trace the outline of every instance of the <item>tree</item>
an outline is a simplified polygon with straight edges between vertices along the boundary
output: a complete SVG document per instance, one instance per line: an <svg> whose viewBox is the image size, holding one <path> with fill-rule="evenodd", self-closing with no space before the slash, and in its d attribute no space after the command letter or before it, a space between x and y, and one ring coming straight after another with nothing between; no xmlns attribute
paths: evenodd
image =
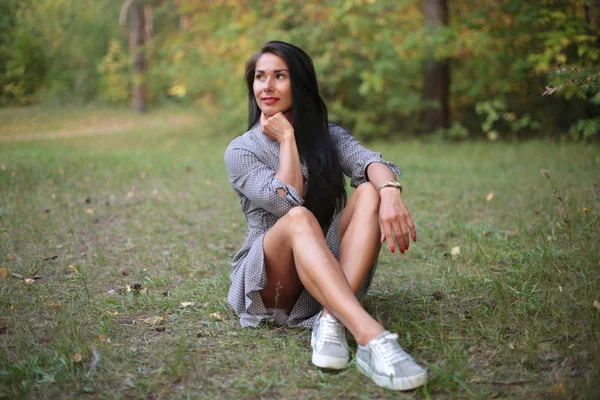
<svg viewBox="0 0 600 400"><path fill-rule="evenodd" d="M424 104L421 114L421 132L428 133L437 129L450 127L449 95L450 77L450 69L448 61L435 60L431 54L426 61L424 66L422 99ZM425 0L424 5L425 24L428 31L432 31L441 25L448 26L448 8L446 0Z"/></svg>
<svg viewBox="0 0 600 400"><path fill-rule="evenodd" d="M145 112L147 105L147 92L146 73L148 65L145 46L146 42L146 18L143 4L141 0L125 0L120 12L120 26L125 27L127 23L128 16L131 15L131 24L129 32L129 39L133 76L133 108L139 112Z"/></svg>

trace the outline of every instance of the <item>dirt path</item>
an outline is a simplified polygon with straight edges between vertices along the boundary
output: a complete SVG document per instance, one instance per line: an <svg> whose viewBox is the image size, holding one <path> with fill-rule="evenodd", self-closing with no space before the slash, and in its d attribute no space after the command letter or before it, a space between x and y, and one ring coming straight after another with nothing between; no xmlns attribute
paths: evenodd
<svg viewBox="0 0 600 400"><path fill-rule="evenodd" d="M46 132L38 132L4 136L0 136L0 142L43 140L96 135L105 134L113 134L124 133L138 128L161 127L186 127L198 123L198 118L187 116L176 116L158 120L154 118L150 120L125 122L123 121L109 121L101 125L93 125L85 128L77 129L68 129Z"/></svg>

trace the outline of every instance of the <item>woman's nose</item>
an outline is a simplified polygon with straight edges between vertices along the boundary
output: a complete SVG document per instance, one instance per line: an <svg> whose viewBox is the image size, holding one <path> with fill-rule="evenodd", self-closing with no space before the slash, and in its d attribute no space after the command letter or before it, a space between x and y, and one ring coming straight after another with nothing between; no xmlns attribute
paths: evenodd
<svg viewBox="0 0 600 400"><path fill-rule="evenodd" d="M267 91L271 91L273 88L273 81L270 77L266 79L264 83L264 90Z"/></svg>

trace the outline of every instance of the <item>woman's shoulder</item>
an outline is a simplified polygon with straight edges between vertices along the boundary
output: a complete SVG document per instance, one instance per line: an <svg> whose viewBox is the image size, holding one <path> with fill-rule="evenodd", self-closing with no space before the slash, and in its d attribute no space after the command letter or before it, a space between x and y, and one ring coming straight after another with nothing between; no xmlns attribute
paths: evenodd
<svg viewBox="0 0 600 400"><path fill-rule="evenodd" d="M236 137L230 142L226 150L226 154L234 149L250 149L256 147L257 136L260 132L260 128L258 124L247 131L241 135Z"/></svg>
<svg viewBox="0 0 600 400"><path fill-rule="evenodd" d="M331 135L334 140L343 138L345 136L352 136L349 130L335 123L328 123L328 127L330 135Z"/></svg>

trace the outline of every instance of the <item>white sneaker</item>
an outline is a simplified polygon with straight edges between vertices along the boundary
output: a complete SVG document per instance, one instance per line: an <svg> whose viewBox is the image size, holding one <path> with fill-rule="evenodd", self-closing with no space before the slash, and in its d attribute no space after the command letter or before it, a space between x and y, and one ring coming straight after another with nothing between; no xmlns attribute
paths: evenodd
<svg viewBox="0 0 600 400"><path fill-rule="evenodd" d="M356 361L358 369L372 379L378 386L393 390L409 390L414 389L425 384L427 380L427 371L417 364L400 346L397 341L398 335L385 331L373 339L365 346L358 346Z"/></svg>
<svg viewBox="0 0 600 400"><path fill-rule="evenodd" d="M343 369L349 364L350 354L346 339L345 328L333 315L329 314L322 318L319 315L314 322L311 339L311 346L313 350L312 359L312 363L318 367L330 369Z"/></svg>

